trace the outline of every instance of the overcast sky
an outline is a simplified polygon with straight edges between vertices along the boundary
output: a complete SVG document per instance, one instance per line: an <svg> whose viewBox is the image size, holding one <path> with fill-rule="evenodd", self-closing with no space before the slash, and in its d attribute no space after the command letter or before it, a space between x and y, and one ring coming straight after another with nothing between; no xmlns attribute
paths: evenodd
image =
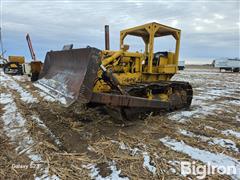
<svg viewBox="0 0 240 180"><path fill-rule="evenodd" d="M212 59L220 57L239 57L240 35L240 17L239 13L240 7L240 1L225 1L221 0L208 2L206 1L143 1L88 1L39 1L27 0L23 1L1 0L1 21L4 49L8 51L6 55L23 55L30 60L30 55L25 37L26 33L30 33L34 48L38 59L44 60L47 51L61 49L64 44L73 43L75 48L90 45L102 49L104 48L104 25L109 23L110 29L111 49L117 50L119 47L119 30L154 21L181 29L182 31L180 55L181 59L195 63L201 63L210 62ZM167 50L172 50L172 38L168 40L161 40L156 44L160 43L159 47L165 44ZM130 45L143 49L137 44L142 42L135 39L128 39Z"/></svg>

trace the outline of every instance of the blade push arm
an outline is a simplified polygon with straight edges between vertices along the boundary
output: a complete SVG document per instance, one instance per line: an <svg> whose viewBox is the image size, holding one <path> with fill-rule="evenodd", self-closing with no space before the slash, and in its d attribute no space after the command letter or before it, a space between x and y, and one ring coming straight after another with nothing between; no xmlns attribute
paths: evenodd
<svg viewBox="0 0 240 180"><path fill-rule="evenodd" d="M102 60L102 65L105 66L109 64L119 57L123 54L123 50L118 50L120 51L117 51L111 56Z"/></svg>
<svg viewBox="0 0 240 180"><path fill-rule="evenodd" d="M102 77L102 78L113 86L120 91L121 94L125 94L125 93L120 86L120 84L118 80L111 71L107 70L105 66L109 64L119 57L123 54L123 50L121 50L116 52L111 56L110 57L103 59L105 60L102 60L100 67L103 72Z"/></svg>

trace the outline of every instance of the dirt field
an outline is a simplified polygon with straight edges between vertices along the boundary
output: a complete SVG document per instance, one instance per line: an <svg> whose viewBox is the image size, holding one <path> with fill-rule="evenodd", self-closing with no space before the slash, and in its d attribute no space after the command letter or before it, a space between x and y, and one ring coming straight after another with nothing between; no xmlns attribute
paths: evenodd
<svg viewBox="0 0 240 180"><path fill-rule="evenodd" d="M216 69L206 68L188 68L174 76L174 80L189 81L194 89L194 96L191 109L175 112L162 114L158 116L150 116L144 120L121 122L115 120L108 116L104 115L93 109L88 109L81 105L76 104L67 109L59 105L53 98L42 92L29 81L27 77L5 75L1 70L0 75L0 91L1 95L0 108L1 115L0 124L0 174L2 179L42 179L46 178L59 179L188 179L196 179L200 174L187 174L181 173L180 163L184 161L193 162L195 166L207 164L219 168L223 166L234 166L236 171L224 175L220 172L206 176L210 179L240 179L240 73L219 73Z"/></svg>

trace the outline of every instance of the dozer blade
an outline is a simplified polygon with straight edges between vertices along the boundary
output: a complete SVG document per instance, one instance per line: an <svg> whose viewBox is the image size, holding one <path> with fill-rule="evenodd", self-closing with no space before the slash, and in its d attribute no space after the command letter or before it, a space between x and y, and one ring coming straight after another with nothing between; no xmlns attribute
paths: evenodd
<svg viewBox="0 0 240 180"><path fill-rule="evenodd" d="M90 101L95 80L97 76L97 72L99 67L99 54L100 50L93 48L84 48L80 49L76 49L59 51L51 51L46 54L45 61L37 83L41 85L40 88L47 93L56 98L61 102L67 107L77 100L81 103L87 103Z"/></svg>

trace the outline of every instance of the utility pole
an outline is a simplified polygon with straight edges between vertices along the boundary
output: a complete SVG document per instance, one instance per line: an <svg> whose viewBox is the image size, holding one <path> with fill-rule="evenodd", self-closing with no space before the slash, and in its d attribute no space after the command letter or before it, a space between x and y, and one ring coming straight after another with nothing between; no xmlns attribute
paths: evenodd
<svg viewBox="0 0 240 180"><path fill-rule="evenodd" d="M4 59L4 54L5 52L4 51L2 37L2 29L0 26L0 40L1 52L0 57Z"/></svg>

